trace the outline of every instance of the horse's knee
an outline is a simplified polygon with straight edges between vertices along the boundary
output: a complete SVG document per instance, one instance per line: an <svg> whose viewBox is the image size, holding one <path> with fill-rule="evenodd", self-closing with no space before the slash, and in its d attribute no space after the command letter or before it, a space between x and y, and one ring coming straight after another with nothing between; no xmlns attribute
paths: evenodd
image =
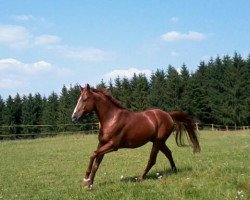
<svg viewBox="0 0 250 200"><path fill-rule="evenodd" d="M91 153L90 158L91 159L95 159L97 155L97 153L95 151Z"/></svg>

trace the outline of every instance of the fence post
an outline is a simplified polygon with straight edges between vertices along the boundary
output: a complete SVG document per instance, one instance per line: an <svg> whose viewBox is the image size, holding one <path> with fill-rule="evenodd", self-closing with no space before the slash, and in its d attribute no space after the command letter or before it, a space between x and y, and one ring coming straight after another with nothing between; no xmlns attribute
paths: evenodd
<svg viewBox="0 0 250 200"><path fill-rule="evenodd" d="M195 123L196 127L196 130L199 131L199 123L197 122Z"/></svg>
<svg viewBox="0 0 250 200"><path fill-rule="evenodd" d="M214 131L214 124L211 124L212 128L212 131Z"/></svg>
<svg viewBox="0 0 250 200"><path fill-rule="evenodd" d="M227 124L226 127L226 131L228 131L229 130Z"/></svg>

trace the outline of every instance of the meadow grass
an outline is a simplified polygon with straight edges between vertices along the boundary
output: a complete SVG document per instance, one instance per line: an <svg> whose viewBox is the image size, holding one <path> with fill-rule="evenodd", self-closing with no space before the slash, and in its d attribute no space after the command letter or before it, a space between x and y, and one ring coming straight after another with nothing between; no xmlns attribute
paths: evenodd
<svg viewBox="0 0 250 200"><path fill-rule="evenodd" d="M151 143L137 149L123 149L106 155L97 173L93 190L80 190L82 180L82 176L86 169L89 159L89 155L95 148L97 144L97 135L77 135L59 136L52 138L43 138L34 140L6 141L0 142L0 200L4 199L8 200L15 199L21 200L36 199L60 200L65 199L144 199L226 199L250 199L250 131L226 132L222 132L200 131L200 142L202 150L199 155L194 155L190 147L181 148L176 145L172 135L167 142L172 151L174 159L178 169L177 175L171 172L169 163L163 155L159 153L156 164L151 170L145 180L139 183L135 182L135 177L142 173L147 163L151 147Z"/></svg>

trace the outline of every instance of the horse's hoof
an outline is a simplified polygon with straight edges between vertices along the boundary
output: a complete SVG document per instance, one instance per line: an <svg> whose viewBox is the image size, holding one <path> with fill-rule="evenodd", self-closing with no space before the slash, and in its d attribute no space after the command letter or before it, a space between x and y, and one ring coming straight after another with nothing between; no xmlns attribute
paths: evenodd
<svg viewBox="0 0 250 200"><path fill-rule="evenodd" d="M86 179L84 178L83 182L82 189L86 189L91 190L93 186L93 185L90 180L91 179Z"/></svg>
<svg viewBox="0 0 250 200"><path fill-rule="evenodd" d="M177 173L177 168L175 167L172 169L175 174Z"/></svg>
<svg viewBox="0 0 250 200"><path fill-rule="evenodd" d="M85 186L84 189L91 190L92 190L93 186L92 183L91 185Z"/></svg>
<svg viewBox="0 0 250 200"><path fill-rule="evenodd" d="M81 187L81 190L92 190L93 189L93 185L92 184L88 185L87 184L83 184Z"/></svg>
<svg viewBox="0 0 250 200"><path fill-rule="evenodd" d="M137 177L136 180L137 182L141 182L143 179L143 177L141 176Z"/></svg>

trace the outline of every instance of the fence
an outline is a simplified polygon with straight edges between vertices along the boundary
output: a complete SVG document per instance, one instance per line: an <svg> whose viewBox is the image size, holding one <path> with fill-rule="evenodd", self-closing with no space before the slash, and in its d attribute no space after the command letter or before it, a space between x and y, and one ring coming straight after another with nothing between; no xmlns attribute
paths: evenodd
<svg viewBox="0 0 250 200"><path fill-rule="evenodd" d="M205 130L220 131L229 131L246 130L250 130L250 126L235 126L237 125L233 126L224 125L212 124L206 124L195 122L197 123L194 123L195 126L197 131L201 130Z"/></svg>
<svg viewBox="0 0 250 200"><path fill-rule="evenodd" d="M34 138L51 136L55 136L61 134L74 134L78 133L83 134L96 134L99 132L100 124L98 123L86 123L84 124L68 124L46 125L16 125L0 126L0 140L11 139L19 139ZM230 131L245 130L249 130L249 134L250 132L250 126L231 126L212 124L205 124L196 122L194 125L197 131L203 130L222 131Z"/></svg>
<svg viewBox="0 0 250 200"><path fill-rule="evenodd" d="M99 129L99 123L88 123L84 124L67 124L47 125L16 125L0 126L0 140L11 139L37 138L40 137L55 136L61 134L77 134L75 133L84 134L94 134L98 133Z"/></svg>

